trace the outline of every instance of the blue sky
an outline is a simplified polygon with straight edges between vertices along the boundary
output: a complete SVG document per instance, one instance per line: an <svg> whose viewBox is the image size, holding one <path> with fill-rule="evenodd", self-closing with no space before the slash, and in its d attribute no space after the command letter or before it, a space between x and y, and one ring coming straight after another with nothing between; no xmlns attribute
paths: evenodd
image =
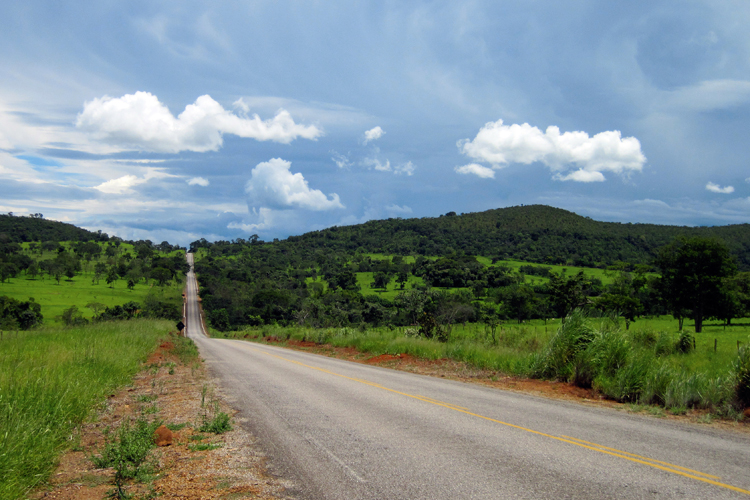
<svg viewBox="0 0 750 500"><path fill-rule="evenodd" d="M716 225L748 222L750 211L750 6L747 2L497 2L216 2L31 2L4 2L0 7L4 27L0 35L0 212L35 213L127 238L186 244L196 239L231 239L256 234L267 240L327 227L390 217L433 217L451 211L462 213L523 204L549 204L600 220L688 225Z"/></svg>

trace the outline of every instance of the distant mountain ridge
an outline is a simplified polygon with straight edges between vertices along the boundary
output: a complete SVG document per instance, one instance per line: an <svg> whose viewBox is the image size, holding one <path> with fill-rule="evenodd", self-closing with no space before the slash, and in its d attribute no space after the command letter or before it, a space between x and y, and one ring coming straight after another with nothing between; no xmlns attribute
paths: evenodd
<svg viewBox="0 0 750 500"><path fill-rule="evenodd" d="M750 270L750 224L704 227L692 227L649 224L601 222L561 209L544 205L526 205L458 215L453 212L434 218L376 220L352 226L337 226L265 244L301 246L329 251L353 252L359 249L365 252L408 255L445 255L460 251L472 255L523 260L540 263L586 266L607 265L620 261L635 263L649 263L656 255L658 249L680 236L716 237L726 242L743 270ZM105 241L109 239L106 233L94 232L69 224L36 217L0 215L0 242L55 241ZM201 246L199 241L190 246Z"/></svg>
<svg viewBox="0 0 750 500"><path fill-rule="evenodd" d="M692 227L634 223L601 222L561 209L544 205L526 205L458 215L451 213L436 218L376 220L353 226L335 227L291 237L279 243L295 245L306 245L333 250L355 251L359 249L371 253L443 255L459 251L474 255L524 260L541 263L587 266L608 265L618 261L634 263L649 263L656 255L658 249L680 236L714 237L724 240L736 257L741 268L750 270L750 224L706 227Z"/></svg>
<svg viewBox="0 0 750 500"><path fill-rule="evenodd" d="M19 243L35 241L107 241L109 238L106 233L89 231L71 224L44 219L40 214L33 216L18 216L3 214L0 218L0 242Z"/></svg>

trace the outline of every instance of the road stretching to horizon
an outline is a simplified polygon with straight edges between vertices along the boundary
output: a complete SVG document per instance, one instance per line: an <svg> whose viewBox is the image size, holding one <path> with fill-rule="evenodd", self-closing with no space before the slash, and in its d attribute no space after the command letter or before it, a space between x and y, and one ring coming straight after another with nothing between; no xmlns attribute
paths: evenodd
<svg viewBox="0 0 750 500"><path fill-rule="evenodd" d="M188 274L186 317L188 335L196 342L208 367L269 458L269 471L291 481L288 496L303 499L444 499L565 498L588 499L617 498L750 498L750 439L747 435L575 404L360 364L262 344L205 337L200 321L194 275Z"/></svg>

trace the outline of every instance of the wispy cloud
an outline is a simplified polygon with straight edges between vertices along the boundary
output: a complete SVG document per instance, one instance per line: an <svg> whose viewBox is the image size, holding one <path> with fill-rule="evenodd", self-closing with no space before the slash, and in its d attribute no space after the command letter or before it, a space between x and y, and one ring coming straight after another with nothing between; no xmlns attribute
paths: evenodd
<svg viewBox="0 0 750 500"><path fill-rule="evenodd" d="M188 185L200 185L198 186L206 187L210 184L208 180L202 177L196 177L192 178L187 181Z"/></svg>
<svg viewBox="0 0 750 500"><path fill-rule="evenodd" d="M466 175L470 174L475 175L481 178L495 178L495 171L490 168L474 163L473 163L462 166L457 166L454 170L458 173Z"/></svg>
<svg viewBox="0 0 750 500"><path fill-rule="evenodd" d="M103 193L112 194L122 194L127 192L137 185L143 184L152 179L157 179L173 177L179 177L154 168L149 168L144 176L140 177L133 175L126 175L106 181L93 188Z"/></svg>

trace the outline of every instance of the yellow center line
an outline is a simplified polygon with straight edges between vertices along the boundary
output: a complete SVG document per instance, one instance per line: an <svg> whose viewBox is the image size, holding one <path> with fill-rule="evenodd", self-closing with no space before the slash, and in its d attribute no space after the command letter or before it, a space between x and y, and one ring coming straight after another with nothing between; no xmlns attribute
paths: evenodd
<svg viewBox="0 0 750 500"><path fill-rule="evenodd" d="M745 494L750 496L750 491L710 479L719 477L656 460L607 447L575 438L564 436L556 436L474 413L464 408L423 396L415 395L389 388L379 384L362 379L354 378L325 369L280 356L245 344L242 346L281 360L338 377L350 380L387 391L396 394L426 402L438 406L444 407L477 418L570 444L594 451L652 467L661 470Z"/></svg>
<svg viewBox="0 0 750 500"><path fill-rule="evenodd" d="M439 404L448 406L452 408L464 410L468 410L468 408L452 404L453 403L447 403L428 396L424 396L420 395L418 397L431 403L439 403Z"/></svg>
<svg viewBox="0 0 750 500"><path fill-rule="evenodd" d="M645 457L613 448L583 440L578 438L562 435L562 437L595 446L599 448L610 450L622 454L646 460L648 461L665 465L671 468L678 469L691 473L715 479L722 479L718 476L712 475L673 464Z"/></svg>

